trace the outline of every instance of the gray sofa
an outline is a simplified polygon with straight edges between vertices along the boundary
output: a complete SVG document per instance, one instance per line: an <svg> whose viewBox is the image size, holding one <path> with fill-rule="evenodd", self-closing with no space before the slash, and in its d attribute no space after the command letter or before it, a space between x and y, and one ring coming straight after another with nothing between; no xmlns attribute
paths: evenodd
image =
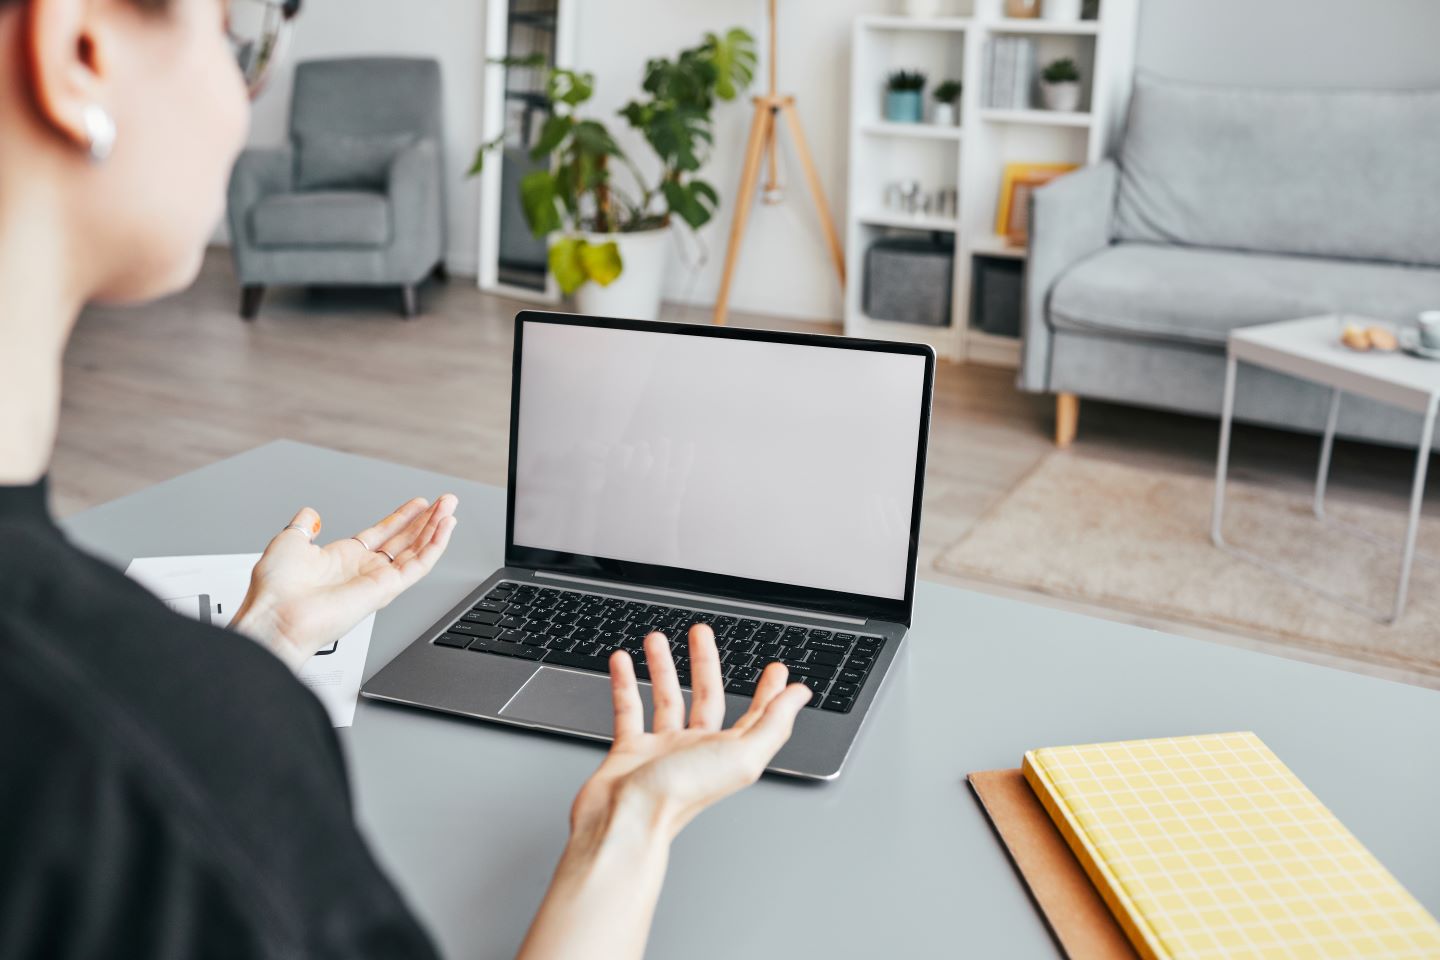
<svg viewBox="0 0 1440 960"><path fill-rule="evenodd" d="M1033 194L1024 311L1021 389L1057 394L1057 443L1073 439L1081 396L1218 417L1223 397L1225 337L1231 328L1336 311L1363 314L1397 322L1413 319L1420 310L1440 307L1440 92L1326 92L1238 89L1187 84L1138 76L1118 157L1060 178ZM1329 391L1282 375L1242 365L1237 382L1236 417L1257 423L1319 433L1324 427ZM1419 416L1349 396L1342 406L1338 432L1349 437L1414 446L1421 424Z"/></svg>
<svg viewBox="0 0 1440 960"><path fill-rule="evenodd" d="M241 315L249 320L257 314L266 284L388 285L400 288L405 316L418 312L416 286L433 272L443 276L444 221L440 68L434 60L374 57L309 61L296 65L288 147L245 150L234 167L229 187L228 214L235 270L242 286Z"/></svg>

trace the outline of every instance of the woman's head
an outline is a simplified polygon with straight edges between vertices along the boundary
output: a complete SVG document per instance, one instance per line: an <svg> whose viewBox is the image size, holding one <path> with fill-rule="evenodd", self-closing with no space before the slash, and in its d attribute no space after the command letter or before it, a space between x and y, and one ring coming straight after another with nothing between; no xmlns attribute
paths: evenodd
<svg viewBox="0 0 1440 960"><path fill-rule="evenodd" d="M206 242L222 211L227 174L244 139L248 118L246 90L225 34L225 0L0 0L0 101L0 212L7 230L57 229L86 299L128 301L154 298L187 285L198 269ZM99 110L115 125L114 149L101 161L90 155Z"/></svg>

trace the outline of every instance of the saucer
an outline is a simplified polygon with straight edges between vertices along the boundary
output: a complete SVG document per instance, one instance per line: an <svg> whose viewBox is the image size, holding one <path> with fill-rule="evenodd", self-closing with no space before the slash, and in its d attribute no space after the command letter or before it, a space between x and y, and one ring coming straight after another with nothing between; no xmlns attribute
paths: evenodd
<svg viewBox="0 0 1440 960"><path fill-rule="evenodd" d="M1402 350L1414 356L1429 360L1440 361L1440 349L1428 347L1421 343L1418 330L1413 328L1402 328L1399 332L1399 341Z"/></svg>

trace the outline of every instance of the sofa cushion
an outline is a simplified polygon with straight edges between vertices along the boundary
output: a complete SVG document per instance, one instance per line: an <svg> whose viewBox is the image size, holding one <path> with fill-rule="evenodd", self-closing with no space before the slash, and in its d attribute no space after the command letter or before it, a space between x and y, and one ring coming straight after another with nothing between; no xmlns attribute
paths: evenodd
<svg viewBox="0 0 1440 960"><path fill-rule="evenodd" d="M357 135L326 133L299 133L297 137L295 183L298 190L362 189L383 191L387 182L390 165L398 154L416 139L412 133Z"/></svg>
<svg viewBox="0 0 1440 960"><path fill-rule="evenodd" d="M385 245L390 239L390 217L388 200L384 194L359 191L316 191L273 195L259 202L251 211L252 240L259 246L371 247Z"/></svg>
<svg viewBox="0 0 1440 960"><path fill-rule="evenodd" d="M1440 91L1326 91L1235 88L1172 82L1141 74L1136 80L1121 151L1116 230L1117 239L1418 264L1440 265Z"/></svg>
<svg viewBox="0 0 1440 960"><path fill-rule="evenodd" d="M1440 308L1440 269L1122 242L1077 263L1058 279L1049 295L1048 314L1053 327L1223 348L1230 328L1339 311L1399 322L1411 319L1422 309Z"/></svg>

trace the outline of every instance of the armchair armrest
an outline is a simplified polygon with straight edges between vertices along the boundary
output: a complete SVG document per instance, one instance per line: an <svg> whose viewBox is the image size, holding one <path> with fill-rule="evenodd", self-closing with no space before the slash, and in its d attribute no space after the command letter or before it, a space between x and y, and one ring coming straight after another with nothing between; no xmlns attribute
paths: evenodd
<svg viewBox="0 0 1440 960"><path fill-rule="evenodd" d="M403 263L402 269L418 280L430 271L442 257L444 242L444 214L441 192L441 167L438 145L433 139L425 138L410 143L393 158L388 171L387 186L392 218L392 254Z"/></svg>
<svg viewBox="0 0 1440 960"><path fill-rule="evenodd" d="M293 164L292 151L287 147L260 149L247 149L240 154L232 170L227 192L227 212L232 246L248 245L247 216L256 203L270 195L291 191L293 176Z"/></svg>
<svg viewBox="0 0 1440 960"><path fill-rule="evenodd" d="M1116 163L1109 159L1057 179L1032 193L1030 216L1030 246L1026 267L1022 329L1022 355L1018 386L1030 392L1046 392L1049 388L1051 333L1046 314L1051 289L1060 275L1079 260L1108 246L1112 238L1112 223L1118 173Z"/></svg>

